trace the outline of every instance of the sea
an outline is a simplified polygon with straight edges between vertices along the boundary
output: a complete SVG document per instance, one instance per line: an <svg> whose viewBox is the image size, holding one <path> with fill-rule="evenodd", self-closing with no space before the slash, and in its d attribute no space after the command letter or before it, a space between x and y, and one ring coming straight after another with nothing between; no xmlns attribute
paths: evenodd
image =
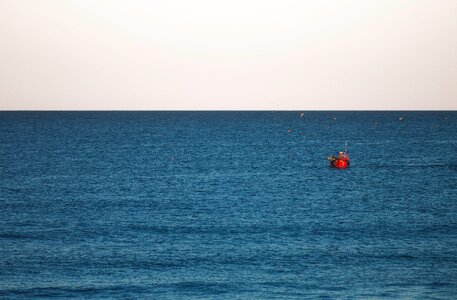
<svg viewBox="0 0 457 300"><path fill-rule="evenodd" d="M0 113L0 299L62 298L127 299L457 299L457 111L358 111L278 111L44 112L4 112ZM326 157L346 149L351 159L350 167L343 170L330 168Z"/></svg>

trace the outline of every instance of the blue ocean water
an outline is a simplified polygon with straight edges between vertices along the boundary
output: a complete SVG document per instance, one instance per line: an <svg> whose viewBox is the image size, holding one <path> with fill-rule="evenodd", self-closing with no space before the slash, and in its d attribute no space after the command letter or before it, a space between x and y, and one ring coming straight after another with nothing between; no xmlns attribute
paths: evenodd
<svg viewBox="0 0 457 300"><path fill-rule="evenodd" d="M229 299L244 298L291 299L371 299L455 299L457 295L457 112L307 112L301 117L299 112L0 112L0 298L52 298L77 297L90 298ZM345 141L349 147L351 167L345 170L330 169L325 157L344 148Z"/></svg>

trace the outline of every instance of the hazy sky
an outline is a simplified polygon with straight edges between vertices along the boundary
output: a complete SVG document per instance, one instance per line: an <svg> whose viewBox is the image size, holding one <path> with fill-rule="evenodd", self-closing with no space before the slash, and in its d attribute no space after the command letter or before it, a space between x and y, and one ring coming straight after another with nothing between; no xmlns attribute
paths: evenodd
<svg viewBox="0 0 457 300"><path fill-rule="evenodd" d="M0 0L0 109L297 109L457 109L457 0L262 0L165 0L161 1L133 0Z"/></svg>

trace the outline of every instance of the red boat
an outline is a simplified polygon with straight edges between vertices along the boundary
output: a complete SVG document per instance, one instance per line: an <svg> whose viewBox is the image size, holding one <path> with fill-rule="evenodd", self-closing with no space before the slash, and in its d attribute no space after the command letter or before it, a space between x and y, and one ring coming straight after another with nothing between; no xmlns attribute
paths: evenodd
<svg viewBox="0 0 457 300"><path fill-rule="evenodd" d="M328 158L331 167L339 169L343 169L347 168L350 164L350 160L348 154L347 156L346 152L339 152L338 156L333 155L329 157Z"/></svg>

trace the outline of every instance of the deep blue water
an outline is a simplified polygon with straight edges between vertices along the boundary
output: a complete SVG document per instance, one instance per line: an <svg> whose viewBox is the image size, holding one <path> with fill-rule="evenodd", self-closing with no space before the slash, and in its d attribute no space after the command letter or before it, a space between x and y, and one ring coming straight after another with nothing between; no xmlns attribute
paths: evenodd
<svg viewBox="0 0 457 300"><path fill-rule="evenodd" d="M455 299L457 295L457 112L305 112L302 118L299 112L0 112L0 298L57 297L201 299L271 298L357 298ZM329 154L343 149L346 141L350 147L351 167L345 170L329 169L326 158Z"/></svg>

